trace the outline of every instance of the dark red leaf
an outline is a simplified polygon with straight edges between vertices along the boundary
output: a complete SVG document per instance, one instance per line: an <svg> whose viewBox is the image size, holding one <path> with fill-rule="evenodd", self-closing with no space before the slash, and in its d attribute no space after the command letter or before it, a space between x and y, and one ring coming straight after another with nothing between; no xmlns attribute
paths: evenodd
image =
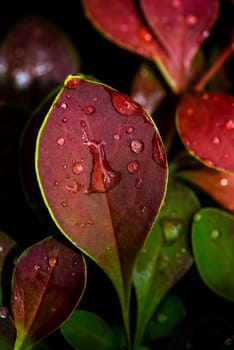
<svg viewBox="0 0 234 350"><path fill-rule="evenodd" d="M234 142L234 97L225 93L217 93L213 92L205 93L193 93L184 95L181 100L178 107L176 118L177 129L182 141L187 148L190 154L197 158L206 165L210 167L225 171L234 172L234 154L233 150Z"/></svg>
<svg viewBox="0 0 234 350"><path fill-rule="evenodd" d="M30 348L54 331L67 319L77 306L83 294L86 284L86 270L84 258L79 251L67 245L60 240L52 237L49 237L26 250L19 258L15 269L12 290L12 310L17 332L16 347Z"/></svg>
<svg viewBox="0 0 234 350"><path fill-rule="evenodd" d="M84 251L100 265L112 281L119 292L121 299L123 294L122 284L124 280L126 294L129 293L132 270L135 258L144 243L153 221L160 207L164 195L167 178L167 164L163 146L156 128L147 114L139 104L130 97L105 85L88 80L81 76L70 76L65 80L65 85L57 97L39 132L36 153L36 163L38 179L46 204L57 225L66 236L77 246Z"/></svg>

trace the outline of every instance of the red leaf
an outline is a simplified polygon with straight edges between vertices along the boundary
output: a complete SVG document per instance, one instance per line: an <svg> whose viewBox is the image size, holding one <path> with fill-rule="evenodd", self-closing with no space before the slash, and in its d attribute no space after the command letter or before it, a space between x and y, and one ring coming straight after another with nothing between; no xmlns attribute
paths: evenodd
<svg viewBox="0 0 234 350"><path fill-rule="evenodd" d="M145 240L163 199L167 177L167 164L164 149L156 128L149 117L139 104L130 97L102 84L86 80L80 76L75 77L70 76L65 80L65 85L56 99L40 130L37 141L36 158L37 173L42 193L49 210L57 225L66 236L77 246L84 251L100 265L110 278L121 296L123 292L122 285L123 279L128 295L130 286L132 270L135 258Z"/></svg>
<svg viewBox="0 0 234 350"><path fill-rule="evenodd" d="M209 93L193 93L184 95L181 100L178 107L176 118L177 129L182 141L188 150L190 154L197 158L203 163L209 167L231 172L234 172L234 154L233 150L234 144L234 97L225 93L217 93L211 92Z"/></svg>
<svg viewBox="0 0 234 350"><path fill-rule="evenodd" d="M67 319L77 306L83 294L86 284L86 273L85 262L82 256L78 250L74 249L55 238L49 237L26 250L19 258L14 272L12 292L12 310L17 332L16 346L24 348L31 347L39 342L55 330Z"/></svg>

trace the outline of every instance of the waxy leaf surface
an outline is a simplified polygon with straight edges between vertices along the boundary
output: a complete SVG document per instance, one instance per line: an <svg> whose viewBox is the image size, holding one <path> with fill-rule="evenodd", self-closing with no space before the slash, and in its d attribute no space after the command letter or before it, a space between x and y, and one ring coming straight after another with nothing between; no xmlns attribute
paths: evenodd
<svg viewBox="0 0 234 350"><path fill-rule="evenodd" d="M176 119L177 129L181 139L189 153L198 159L208 167L230 172L234 172L234 154L233 150L234 144L234 97L226 93L204 92L206 93L193 93L184 95L180 102L177 110Z"/></svg>
<svg viewBox="0 0 234 350"><path fill-rule="evenodd" d="M167 163L162 142L155 126L148 115L138 103L128 96L102 84L88 80L81 76L70 76L66 79L64 87L58 95L40 130L37 141L36 167L42 193L49 210L56 223L63 233L78 247L96 261L107 274L114 284L123 302L123 280L127 299L130 288L132 270L135 259L145 240L163 199L167 178Z"/></svg>
<svg viewBox="0 0 234 350"><path fill-rule="evenodd" d="M5 350L13 350L16 337L16 329L14 323L10 314L7 308L2 306L0 306L0 349Z"/></svg>
<svg viewBox="0 0 234 350"><path fill-rule="evenodd" d="M153 313L161 300L172 287L187 271L193 262L193 258L190 250L189 239L190 227L194 213L200 209L200 205L198 200L194 193L186 186L178 182L169 182L164 204L145 244L138 257L134 273L134 282L137 298L138 314L137 318L136 347L139 345L145 329Z"/></svg>
<svg viewBox="0 0 234 350"><path fill-rule="evenodd" d="M119 350L118 341L112 328L107 324L105 320L98 315L92 312L84 310L76 310L71 316L61 327L61 331L66 340L76 349L81 350L89 349L108 350Z"/></svg>
<svg viewBox="0 0 234 350"><path fill-rule="evenodd" d="M233 278L234 260L234 219L232 215L220 209L207 207L202 209L195 215L192 228L192 246L194 254L194 258L199 272L205 284L215 293L229 300L234 301L234 282Z"/></svg>
<svg viewBox="0 0 234 350"><path fill-rule="evenodd" d="M18 259L14 273L12 289L12 311L17 331L15 350L22 349L30 349L55 330L67 319L77 306L83 294L86 284L86 268L84 259L81 253L77 250L54 237L50 237L25 250L22 255Z"/></svg>
<svg viewBox="0 0 234 350"><path fill-rule="evenodd" d="M234 212L234 174L229 173L220 171L203 166L196 169L186 170L178 172L176 176L194 184L202 190L211 196L215 201L228 210Z"/></svg>

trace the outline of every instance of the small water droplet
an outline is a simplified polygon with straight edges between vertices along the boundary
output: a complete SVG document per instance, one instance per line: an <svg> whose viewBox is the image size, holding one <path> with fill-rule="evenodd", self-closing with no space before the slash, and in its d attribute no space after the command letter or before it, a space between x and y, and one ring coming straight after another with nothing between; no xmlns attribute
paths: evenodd
<svg viewBox="0 0 234 350"><path fill-rule="evenodd" d="M62 123L66 123L68 120L69 119L65 117L64 116L61 120Z"/></svg>
<svg viewBox="0 0 234 350"><path fill-rule="evenodd" d="M142 152L144 148L144 143L139 139L135 139L131 141L130 146L131 150L135 153L137 153L137 154Z"/></svg>
<svg viewBox="0 0 234 350"><path fill-rule="evenodd" d="M129 96L123 93L118 92L110 89L107 89L111 96L113 105L117 112L121 114L121 115L130 116L134 116L132 115L138 116L143 114L143 108L135 101Z"/></svg>
<svg viewBox="0 0 234 350"><path fill-rule="evenodd" d="M193 27L197 24L198 20L197 16L193 14L189 14L186 18L186 22L189 27Z"/></svg>
<svg viewBox="0 0 234 350"><path fill-rule="evenodd" d="M118 140L116 141L120 140L121 136L118 134L114 134L114 137L113 135L114 140Z"/></svg>
<svg viewBox="0 0 234 350"><path fill-rule="evenodd" d="M66 87L69 89L75 90L79 84L80 83L82 82L82 79L72 78L73 79L69 79L66 83Z"/></svg>
<svg viewBox="0 0 234 350"><path fill-rule="evenodd" d="M97 192L104 193L118 185L122 178L121 173L113 169L112 168L107 160L105 149L105 146L103 142L88 141L90 151L93 157L93 167L91 173L91 177L89 189L86 194Z"/></svg>
<svg viewBox="0 0 234 350"><path fill-rule="evenodd" d="M58 262L58 258L56 257L51 257L48 259L48 263L50 267L55 267L56 266Z"/></svg>
<svg viewBox="0 0 234 350"><path fill-rule="evenodd" d="M94 106L93 105L89 105L84 107L83 106L82 111L87 115L92 115L94 114L96 110Z"/></svg>
<svg viewBox="0 0 234 350"><path fill-rule="evenodd" d="M194 113L194 109L190 107L191 108L186 109L188 110L186 111L188 116L192 116Z"/></svg>
<svg viewBox="0 0 234 350"><path fill-rule="evenodd" d="M145 207L147 206L140 206L140 210L141 214L144 214L145 213L147 208Z"/></svg>
<svg viewBox="0 0 234 350"><path fill-rule="evenodd" d="M94 220L88 220L87 223L89 225L94 225L95 224Z"/></svg>
<svg viewBox="0 0 234 350"><path fill-rule="evenodd" d="M194 216L193 220L194 218L194 222L195 220L197 222L201 220L202 216L200 213L196 213Z"/></svg>
<svg viewBox="0 0 234 350"><path fill-rule="evenodd" d="M35 271L37 271L41 268L40 265L36 264L33 266L33 267Z"/></svg>
<svg viewBox="0 0 234 350"><path fill-rule="evenodd" d="M157 133L155 131L152 142L153 144L153 160L163 168L166 168L166 155L162 145L162 143Z"/></svg>
<svg viewBox="0 0 234 350"><path fill-rule="evenodd" d="M60 146L63 146L65 142L65 139L64 138L60 138L57 140L57 144Z"/></svg>
<svg viewBox="0 0 234 350"><path fill-rule="evenodd" d="M62 207L67 207L67 203L64 201L61 202Z"/></svg>
<svg viewBox="0 0 234 350"><path fill-rule="evenodd" d="M68 105L66 103L62 103L61 106L61 108L66 109L67 109Z"/></svg>
<svg viewBox="0 0 234 350"><path fill-rule="evenodd" d="M210 237L215 240L219 238L221 235L219 230L215 229L214 228L211 232Z"/></svg>
<svg viewBox="0 0 234 350"><path fill-rule="evenodd" d="M166 314L162 313L158 313L157 317L157 321L162 324L163 323L167 322L168 318Z"/></svg>
<svg viewBox="0 0 234 350"><path fill-rule="evenodd" d="M226 129L229 130L234 130L234 121L230 119L230 120L227 121L226 125Z"/></svg>
<svg viewBox="0 0 234 350"><path fill-rule="evenodd" d="M228 179L226 178L221 178L220 181L220 185L224 187L228 185Z"/></svg>
<svg viewBox="0 0 234 350"><path fill-rule="evenodd" d="M129 134L130 134L134 131L134 127L132 126L128 126L126 129L126 133Z"/></svg>
<svg viewBox="0 0 234 350"><path fill-rule="evenodd" d="M0 307L0 318L3 318L4 319L8 317L9 316L9 312L8 312L7 308L4 307Z"/></svg>
<svg viewBox="0 0 234 350"><path fill-rule="evenodd" d="M221 143L221 139L219 137L215 136L214 138L213 136L213 144L217 144L216 145Z"/></svg>
<svg viewBox="0 0 234 350"><path fill-rule="evenodd" d="M162 227L166 243L170 244L175 242L179 237L181 233L182 227L182 221L177 219L170 219L166 218L161 221L161 223Z"/></svg>
<svg viewBox="0 0 234 350"><path fill-rule="evenodd" d="M173 8L179 8L181 5L181 0L172 0L171 4Z"/></svg>
<svg viewBox="0 0 234 350"><path fill-rule="evenodd" d="M139 169L139 162L136 160L129 162L127 166L127 169L130 174L135 174Z"/></svg>
<svg viewBox="0 0 234 350"><path fill-rule="evenodd" d="M77 175L79 175L83 173L84 169L84 167L83 162L79 161L74 163L73 162L72 168L72 172Z"/></svg>
<svg viewBox="0 0 234 350"><path fill-rule="evenodd" d="M152 39L152 35L148 29L144 26L141 26L139 29L139 36L141 40L147 43L151 41Z"/></svg>
<svg viewBox="0 0 234 350"><path fill-rule="evenodd" d="M66 94L66 98L69 99L71 98L71 95L70 94Z"/></svg>

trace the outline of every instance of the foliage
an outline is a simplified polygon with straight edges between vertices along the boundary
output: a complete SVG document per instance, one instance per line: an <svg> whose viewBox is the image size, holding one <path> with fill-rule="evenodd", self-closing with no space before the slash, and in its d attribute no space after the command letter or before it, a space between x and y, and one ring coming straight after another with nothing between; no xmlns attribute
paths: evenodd
<svg viewBox="0 0 234 350"><path fill-rule="evenodd" d="M97 348L101 350L201 349L210 347L220 350L233 345L233 312L234 288L232 280L233 269L234 155L234 110L232 58L233 44L233 23L227 19L233 11L233 1L215 0L118 1L111 3L106 0L83 0L73 6L79 10L80 22L69 21L56 25L53 16L34 14L20 18L7 31L0 44L0 109L1 121L0 156L0 192L3 215L0 230L0 347L6 350L53 349L57 348L87 350ZM207 300L213 300L212 309L217 309L217 315L195 317L197 310L206 309ZM99 40L101 45L97 53L100 63L92 52L88 66L86 52ZM218 312L218 305L229 310L229 318ZM199 294L199 287L202 291L199 301L194 302L194 292ZM82 36L82 25L89 30L90 36ZM202 345L198 339L204 339L204 328L208 331ZM103 68L103 76L98 68L101 61ZM114 51L112 67L110 49ZM122 55L121 65L116 58ZM116 72L120 79L113 79Z"/></svg>

